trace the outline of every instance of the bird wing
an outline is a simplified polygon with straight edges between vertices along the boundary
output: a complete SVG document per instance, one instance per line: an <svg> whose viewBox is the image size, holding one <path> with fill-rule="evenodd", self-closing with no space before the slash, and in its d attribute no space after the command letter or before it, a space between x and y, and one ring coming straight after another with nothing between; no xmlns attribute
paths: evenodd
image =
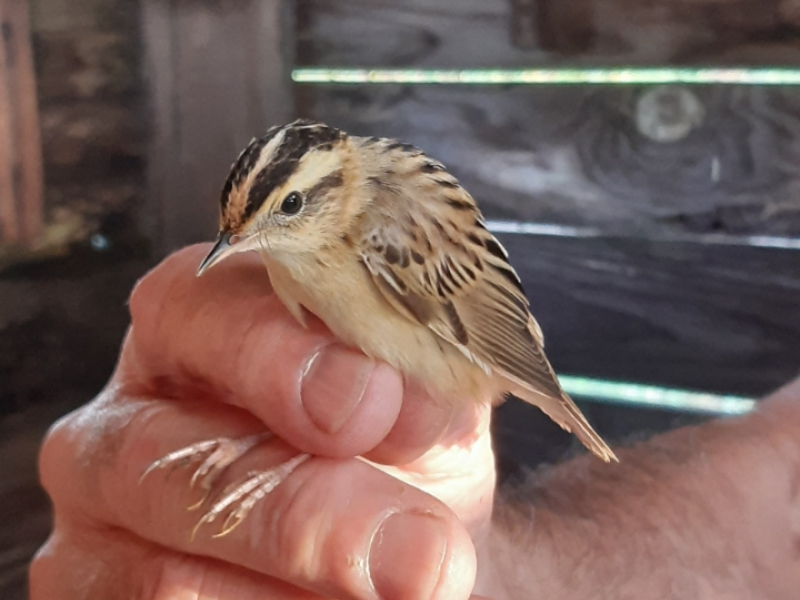
<svg viewBox="0 0 800 600"><path fill-rule="evenodd" d="M428 327L442 338L455 345L464 354L487 372L496 372L509 382L509 391L538 406L564 429L574 432L589 449L606 461L615 456L591 427L573 401L563 392L544 352L544 342L541 330L530 312L520 279L509 262L507 252L485 226L482 216L469 195L461 188L448 185L443 204L414 202L403 195L402 187L381 190L370 209L362 214L357 242L363 262L382 294L393 307L408 318Z"/></svg>

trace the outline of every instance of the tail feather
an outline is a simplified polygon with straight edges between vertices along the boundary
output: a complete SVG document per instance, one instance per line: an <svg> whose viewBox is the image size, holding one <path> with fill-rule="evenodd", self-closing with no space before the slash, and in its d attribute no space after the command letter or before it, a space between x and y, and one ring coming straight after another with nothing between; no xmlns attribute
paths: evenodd
<svg viewBox="0 0 800 600"><path fill-rule="evenodd" d="M617 457L596 431L592 427L573 400L564 392L561 397L555 397L535 390L516 381L511 392L526 402L538 407L563 429L574 434L590 451L605 462L619 462Z"/></svg>

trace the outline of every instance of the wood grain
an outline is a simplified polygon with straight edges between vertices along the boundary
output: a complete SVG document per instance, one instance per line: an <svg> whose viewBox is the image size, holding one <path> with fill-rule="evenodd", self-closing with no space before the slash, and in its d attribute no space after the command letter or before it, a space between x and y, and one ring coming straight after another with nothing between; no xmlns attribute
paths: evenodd
<svg viewBox="0 0 800 600"><path fill-rule="evenodd" d="M521 235L500 235L530 297L532 311L544 331L547 353L558 373L742 395L760 398L800 374L800 251L621 238L576 239ZM494 427L502 472L508 475L523 465L532 468L544 461L558 461L570 452L581 452L578 444L533 408L511 400L497 411ZM601 434L613 441L646 439L649 435L710 418L678 412L580 401L581 407Z"/></svg>
<svg viewBox="0 0 800 600"><path fill-rule="evenodd" d="M520 67L558 63L607 65L703 63L714 64L775 64L796 65L800 60L798 13L794 0L682 0L651 2L636 0L458 0L403 0L390 3L373 0L301 0L296 4L301 23L298 32L298 60L304 65L397 67L401 66L469 68L482 67ZM526 20L528 24L523 43L519 43ZM534 19L529 19L525 11L535 11Z"/></svg>
<svg viewBox="0 0 800 600"><path fill-rule="evenodd" d="M145 0L142 5L147 74L150 90L153 130L148 162L148 229L162 253L190 243L212 239L217 230L219 193L230 165L247 142L271 125L284 122L290 118L292 110L286 53L292 48L287 46L286 5L280 0L170 0Z"/></svg>
<svg viewBox="0 0 800 600"><path fill-rule="evenodd" d="M387 86L299 86L300 113L325 120L358 134L394 136L420 146L445 162L494 216L600 227L611 232L667 233L671 231L800 234L800 91L796 88L726 87L549 87ZM335 3L307 0L299 2L298 59L302 65L452 68L638 64L800 64L800 36L793 10L786 2L755 3L747 0L679 0L675 2L642 3L629 0L566 0L562 2L407 0L389 5L375 0L347 0Z"/></svg>
<svg viewBox="0 0 800 600"><path fill-rule="evenodd" d="M576 239L508 234L499 235L524 283L534 313L544 331L548 355L559 372L620 380L757 396L770 391L800 373L800 251L621 238Z"/></svg>
<svg viewBox="0 0 800 600"><path fill-rule="evenodd" d="M29 34L26 0L0 0L1 53L0 60L0 243L11 245L19 244L29 246L34 245L42 227L43 197L43 179L40 136L35 78Z"/></svg>
<svg viewBox="0 0 800 600"><path fill-rule="evenodd" d="M653 233L690 232L767 233L785 235L800 234L800 90L792 88L718 87L678 88L702 106L700 122L688 122L681 139L663 141L638 122L642 112L656 110L663 126L675 125L675 108L670 106L670 89L657 90L664 106L651 107L650 88L546 87L368 86L304 86L302 113L344 128L354 134L396 137L416 145L443 161L473 194L489 216L599 227L610 232L640 232L644 237Z"/></svg>

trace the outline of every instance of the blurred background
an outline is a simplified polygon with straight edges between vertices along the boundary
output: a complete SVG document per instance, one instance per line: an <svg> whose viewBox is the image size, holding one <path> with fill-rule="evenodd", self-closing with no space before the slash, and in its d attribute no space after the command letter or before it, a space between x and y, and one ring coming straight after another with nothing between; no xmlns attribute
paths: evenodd
<svg viewBox="0 0 800 600"><path fill-rule="evenodd" d="M517 266L548 341L548 354L568 387L607 440L628 441L714 416L747 412L756 399L798 374L800 358L800 0L355 0L0 0L0 598L24 599L27 563L51 527L48 501L36 482L36 452L49 423L93 397L109 377L128 321L125 300L135 280L167 253L188 243L214 239L218 197L229 166L251 137L298 116L315 117L359 135L396 136L441 159L476 197ZM531 408L510 402L497 411L498 448L503 477L574 452L574 441Z"/></svg>

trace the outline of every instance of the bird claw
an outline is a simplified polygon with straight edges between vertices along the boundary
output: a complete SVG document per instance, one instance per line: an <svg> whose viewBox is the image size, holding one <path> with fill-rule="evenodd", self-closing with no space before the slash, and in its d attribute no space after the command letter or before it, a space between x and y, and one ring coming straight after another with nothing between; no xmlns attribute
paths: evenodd
<svg viewBox="0 0 800 600"><path fill-rule="evenodd" d="M212 534L214 538L224 537L234 530L245 519L256 504L285 480L297 467L310 458L310 454L300 454L271 469L263 471L255 471L248 473L247 478L241 482L228 486L221 497L198 522L192 533L192 540L203 525L213 523L221 514L227 513L219 532Z"/></svg>
<svg viewBox="0 0 800 600"><path fill-rule="evenodd" d="M227 468L257 444L272 437L273 433L268 432L240 438L218 438L199 442L170 453L150 464L139 479L140 484L152 471L169 468L174 469L202 461L193 474L190 483L190 488L194 489L199 486L205 492L200 501L190 506L187 510L195 510L204 504L208 497L214 484Z"/></svg>
<svg viewBox="0 0 800 600"><path fill-rule="evenodd" d="M228 438L220 438L202 441L170 453L150 464L139 479L140 484L152 471L169 468L174 469L202 461L193 474L190 481L190 489L200 487L204 492L203 497L197 502L188 507L188 510L197 510L206 503L214 485L227 468L260 442L270 439L273 434L267 432L238 439ZM249 472L245 480L226 486L220 497L201 518L192 531L191 537L192 541L201 527L214 521L223 514L227 513L219 532L211 536L215 538L223 537L232 531L245 519L256 503L286 479L296 468L310 457L308 454L300 454L271 469Z"/></svg>

